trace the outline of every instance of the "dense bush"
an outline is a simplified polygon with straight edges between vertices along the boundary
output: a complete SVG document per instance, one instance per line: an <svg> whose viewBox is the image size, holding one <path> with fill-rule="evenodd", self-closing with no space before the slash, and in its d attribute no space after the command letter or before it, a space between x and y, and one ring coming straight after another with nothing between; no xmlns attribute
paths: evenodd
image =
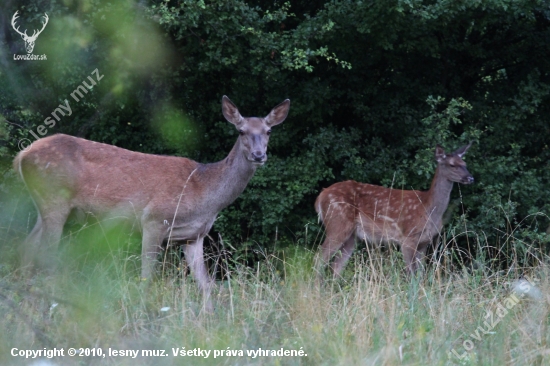
<svg viewBox="0 0 550 366"><path fill-rule="evenodd" d="M284 124L274 129L266 166L260 169L242 196L232 206L222 212L213 229L230 242L272 246L275 239L281 243L304 243L305 227L317 228L313 202L320 189L340 180L351 179L407 189L428 189L434 168L433 152L436 142L451 150L469 141L475 142L467 157L469 171L476 177L476 185L454 189L453 197L462 197L450 225L467 225L473 239L483 234L492 245L501 246L511 234L528 243L545 243L550 201L549 141L550 137L550 12L549 1L466 0L461 2L412 0L297 2L228 0L111 2L96 0L62 3L28 0L0 5L2 23L0 45L0 116L8 123L0 124L0 153L7 166L17 150L17 140L36 128L96 67L104 77L79 103L72 101L73 114L62 118L47 134L65 132L143 152L183 155L206 163L224 158L238 134L222 117L220 99L226 93L239 107L243 115L264 115L284 98L291 98L291 112ZM24 53L22 41L9 24L16 9L21 13L20 23L39 24L42 12L48 12L51 21L36 42L35 54L47 54L48 61L14 61L12 53Z"/></svg>

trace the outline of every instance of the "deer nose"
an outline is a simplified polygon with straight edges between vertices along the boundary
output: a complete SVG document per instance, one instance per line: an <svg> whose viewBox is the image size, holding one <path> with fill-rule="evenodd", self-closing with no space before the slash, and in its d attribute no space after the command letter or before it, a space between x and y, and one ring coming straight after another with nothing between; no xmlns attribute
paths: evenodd
<svg viewBox="0 0 550 366"><path fill-rule="evenodd" d="M265 158L265 153L264 153L260 151L254 151L252 154L253 159L258 162L262 162Z"/></svg>
<svg viewBox="0 0 550 366"><path fill-rule="evenodd" d="M466 179L466 183L469 184L474 183L474 177L472 176L468 176Z"/></svg>

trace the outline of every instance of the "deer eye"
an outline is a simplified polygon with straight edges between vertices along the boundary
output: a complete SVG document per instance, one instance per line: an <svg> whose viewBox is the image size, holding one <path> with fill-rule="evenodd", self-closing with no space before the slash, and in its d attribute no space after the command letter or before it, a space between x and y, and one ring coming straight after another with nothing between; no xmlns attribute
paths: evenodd
<svg viewBox="0 0 550 366"><path fill-rule="evenodd" d="M242 137L245 133L241 128L239 131L239 133Z"/></svg>
<svg viewBox="0 0 550 366"><path fill-rule="evenodd" d="M271 130L269 130L265 133L269 136L271 134Z"/></svg>

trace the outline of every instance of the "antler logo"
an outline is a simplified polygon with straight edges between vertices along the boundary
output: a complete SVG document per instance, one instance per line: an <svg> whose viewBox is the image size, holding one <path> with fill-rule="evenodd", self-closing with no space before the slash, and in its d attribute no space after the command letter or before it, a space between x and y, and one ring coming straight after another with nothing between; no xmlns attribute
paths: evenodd
<svg viewBox="0 0 550 366"><path fill-rule="evenodd" d="M35 42L39 34L43 31L47 24L49 19L47 14L45 13L44 17L44 21L42 22L43 26L40 31L34 30L32 36L27 36L27 29L23 32L19 32L19 27L16 27L15 23L17 18L18 11L17 10L13 16L11 24L15 31L20 34L24 41L26 50L30 54L34 50Z"/></svg>

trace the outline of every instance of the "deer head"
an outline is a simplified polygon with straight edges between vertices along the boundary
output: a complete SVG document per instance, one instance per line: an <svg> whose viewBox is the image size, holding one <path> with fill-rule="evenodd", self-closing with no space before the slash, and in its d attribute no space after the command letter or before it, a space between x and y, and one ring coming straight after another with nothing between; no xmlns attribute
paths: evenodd
<svg viewBox="0 0 550 366"><path fill-rule="evenodd" d="M452 153L447 154L441 146L437 145L435 151L435 158L443 176L447 178L449 181L464 184L470 184L474 182L474 178L468 171L465 163L462 158L470 147L471 143L462 147L461 147Z"/></svg>
<svg viewBox="0 0 550 366"><path fill-rule="evenodd" d="M246 119L242 117L234 103L226 96L223 96L222 101L222 110L224 117L238 129L239 133L239 141L241 149L244 153L247 160L257 165L263 165L267 159L266 151L272 127L281 123L286 119L289 111L290 101L287 99L272 109L272 111L264 118L251 117Z"/></svg>
<svg viewBox="0 0 550 366"><path fill-rule="evenodd" d="M16 11L12 18L12 22L11 23L14 30L21 35L25 43L26 52L31 54L34 48L35 42L39 34L43 31L47 24L49 19L47 14L45 13L44 17L44 21L42 22L43 26L40 31L34 30L32 36L27 36L27 29L23 32L19 32L19 27L16 27L15 23L18 16L18 11Z"/></svg>

